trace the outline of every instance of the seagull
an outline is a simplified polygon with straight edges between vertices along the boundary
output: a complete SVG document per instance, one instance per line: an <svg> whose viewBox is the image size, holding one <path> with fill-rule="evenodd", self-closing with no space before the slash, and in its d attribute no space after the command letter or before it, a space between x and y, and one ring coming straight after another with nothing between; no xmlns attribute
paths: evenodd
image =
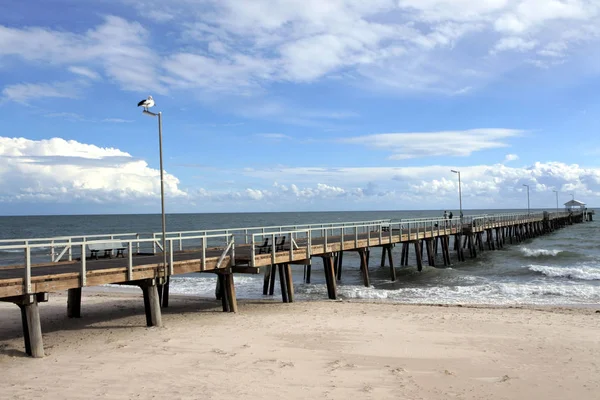
<svg viewBox="0 0 600 400"><path fill-rule="evenodd" d="M155 103L152 97L153 96L148 96L148 98L143 100L138 103L138 107L141 106L143 106L145 111L149 111L147 110L155 105Z"/></svg>

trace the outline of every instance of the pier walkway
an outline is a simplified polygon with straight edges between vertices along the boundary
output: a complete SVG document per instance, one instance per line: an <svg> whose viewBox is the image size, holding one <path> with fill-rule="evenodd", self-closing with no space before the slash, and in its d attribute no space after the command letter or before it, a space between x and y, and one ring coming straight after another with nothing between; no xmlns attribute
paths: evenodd
<svg viewBox="0 0 600 400"><path fill-rule="evenodd" d="M436 218L408 219L398 221L384 220L305 225L260 227L166 233L167 266L163 264L160 232L146 235L134 233L45 238L0 240L0 251L20 252L23 261L0 266L0 301L13 302L21 308L26 353L35 357L44 356L38 303L48 300L48 293L68 290L67 316L81 317L81 291L82 287L109 284L136 285L143 290L147 326L162 325L160 308L169 306L169 276L191 273L213 273L217 275L217 298L221 300L224 311L237 312L237 303L235 294L234 273L264 273L263 295L273 294L278 271L283 302L292 302L294 295L291 265L304 265L304 280L309 283L313 257L319 257L323 260L328 296L331 300L337 297L336 282L342 279L343 252L354 251L360 255L362 280L369 287L370 248L382 247L381 267L388 263L391 281L397 279L391 249L401 244L401 265L408 265L409 253L412 246L417 269L421 271L424 262L435 267L439 252L444 266L451 265L451 252L460 262L465 260L465 249L474 258L481 250L502 248L506 242L521 241L575 223L591 220L593 212L542 213L478 215L452 219ZM93 248L107 249L107 257L91 257Z"/></svg>

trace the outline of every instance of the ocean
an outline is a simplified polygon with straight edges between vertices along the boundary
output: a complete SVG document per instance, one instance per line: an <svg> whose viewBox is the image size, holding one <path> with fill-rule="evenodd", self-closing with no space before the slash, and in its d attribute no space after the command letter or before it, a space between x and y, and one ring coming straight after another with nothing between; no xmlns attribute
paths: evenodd
<svg viewBox="0 0 600 400"><path fill-rule="evenodd" d="M596 221L574 225L515 245L507 245L501 250L479 252L476 259L467 258L465 262L459 262L452 252L452 267L424 267L422 272L417 271L412 249L408 267L399 267L401 246L394 247L393 253L397 274L396 282L389 281L389 267L379 267L381 251L373 248L370 265L371 288L364 287L360 277L358 256L353 252L344 253L344 275L338 286L338 296L343 299L370 299L409 303L443 304L542 305L587 305L600 303L600 235ZM134 232L142 233L159 232L161 228L161 215L81 215L75 216L30 216L0 217L0 239L15 239ZM442 215L443 211L306 212L288 213L253 213L177 214L167 215L167 231L177 231L336 222L362 221L388 218L394 220L405 218L438 217ZM321 261L317 257L313 261L311 285L303 283L303 266L293 266L294 284L297 300L327 299L327 295ZM216 277L211 274L192 274L172 277L171 293L210 297L214 295ZM236 274L235 279L237 296L241 299L262 299L262 275L248 275ZM0 251L0 266L21 261L22 255L13 251ZM465 215L519 212L523 210L465 210ZM273 301L281 301L277 285ZM44 255L42 250L33 256L41 259ZM437 263L443 265L441 255Z"/></svg>

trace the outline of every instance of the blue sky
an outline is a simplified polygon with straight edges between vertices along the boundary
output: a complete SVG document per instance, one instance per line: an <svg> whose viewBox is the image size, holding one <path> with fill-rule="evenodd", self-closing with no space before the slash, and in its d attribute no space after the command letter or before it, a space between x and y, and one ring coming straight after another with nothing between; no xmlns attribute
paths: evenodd
<svg viewBox="0 0 600 400"><path fill-rule="evenodd" d="M80 2L73 0L0 1L0 113L4 125L0 135L0 214L159 212L160 208L157 121L142 114L136 103L151 94L163 116L167 212L195 212L411 209L458 209L458 181L450 169L461 170L464 208L526 208L525 184L531 185L531 207L554 207L556 199L553 190L559 190L561 204L574 196L594 207L600 196L599 142L600 88L600 2L588 0L373 0L296 1L170 0Z"/></svg>

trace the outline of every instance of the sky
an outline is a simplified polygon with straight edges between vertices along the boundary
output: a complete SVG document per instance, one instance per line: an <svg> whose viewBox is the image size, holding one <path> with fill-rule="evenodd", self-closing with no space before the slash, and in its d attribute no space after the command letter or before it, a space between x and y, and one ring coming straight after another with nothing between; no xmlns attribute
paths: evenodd
<svg viewBox="0 0 600 400"><path fill-rule="evenodd" d="M566 202L573 197L593 207L600 201L600 96L600 0L142 0L32 0L24 1L0 0L0 215L128 213L160 213L158 119L144 114L137 103L152 94L156 104L152 111L162 113L166 212L210 212L459 209L458 175L450 170L460 170L463 209L526 209L528 184L531 208L553 208Z"/></svg>

